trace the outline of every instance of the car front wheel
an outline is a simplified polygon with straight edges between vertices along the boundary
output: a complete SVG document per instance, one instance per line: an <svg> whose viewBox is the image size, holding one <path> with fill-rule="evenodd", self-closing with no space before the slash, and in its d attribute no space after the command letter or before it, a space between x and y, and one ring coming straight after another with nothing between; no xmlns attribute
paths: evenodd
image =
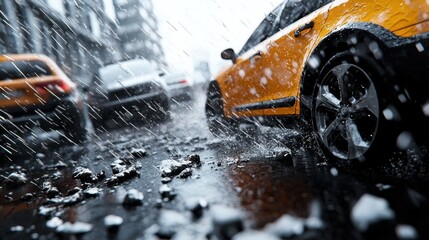
<svg viewBox="0 0 429 240"><path fill-rule="evenodd" d="M381 90L384 81L382 75L369 66L376 63L364 64L365 61L356 57L349 53L344 53L334 56L324 67L321 73L319 82L314 93L312 115L313 126L316 133L319 144L326 154L337 161L346 162L357 160L367 163L378 163L393 146L392 142L394 129L387 130L392 124L383 115L383 109L386 109Z"/></svg>
<svg viewBox="0 0 429 240"><path fill-rule="evenodd" d="M209 87L207 92L207 96L205 108L205 112L209 129L212 134L216 136L227 136L231 135L235 133L236 124L233 119L229 119L224 116L222 96L219 88L216 83L212 83Z"/></svg>

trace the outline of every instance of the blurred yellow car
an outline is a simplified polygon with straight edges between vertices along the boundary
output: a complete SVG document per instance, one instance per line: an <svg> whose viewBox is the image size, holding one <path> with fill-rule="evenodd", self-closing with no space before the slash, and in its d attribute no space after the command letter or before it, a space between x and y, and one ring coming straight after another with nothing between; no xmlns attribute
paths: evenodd
<svg viewBox="0 0 429 240"><path fill-rule="evenodd" d="M83 104L75 83L70 80L56 64L55 62L46 56L37 54L28 54L14 55L0 55L0 130L2 134L1 143L2 150L13 153L15 145L19 143L25 143L26 137L35 134L34 130L41 131L58 131L66 143L78 143L84 140L86 136L85 123L82 114Z"/></svg>
<svg viewBox="0 0 429 240"><path fill-rule="evenodd" d="M299 119L307 123L315 132L320 146L331 159L349 162L353 160L375 161L396 146L402 149L408 148L413 141L428 134L429 98L428 52L429 46L429 2L424 0L403 1L395 0L364 1L359 0L286 0L273 10L255 30L240 52L236 53L231 49L226 49L221 55L223 59L232 60L233 65L217 75L210 85L207 93L206 114L210 130L215 134L229 133L240 123L256 119L266 123Z"/></svg>

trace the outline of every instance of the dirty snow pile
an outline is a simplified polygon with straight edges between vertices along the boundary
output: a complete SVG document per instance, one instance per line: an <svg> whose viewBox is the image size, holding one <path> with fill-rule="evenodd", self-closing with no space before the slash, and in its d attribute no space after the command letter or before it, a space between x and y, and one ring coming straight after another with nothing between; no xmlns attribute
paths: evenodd
<svg viewBox="0 0 429 240"><path fill-rule="evenodd" d="M354 225L359 231L363 232L367 230L370 225L378 222L384 220L389 220L394 218L395 214L389 206L388 202L384 199L379 197L368 194L364 194L353 207L351 214L351 219Z"/></svg>

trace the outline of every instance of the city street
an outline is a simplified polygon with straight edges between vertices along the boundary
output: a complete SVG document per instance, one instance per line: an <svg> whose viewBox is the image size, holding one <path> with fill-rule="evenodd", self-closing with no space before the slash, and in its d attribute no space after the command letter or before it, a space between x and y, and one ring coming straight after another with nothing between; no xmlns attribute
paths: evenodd
<svg viewBox="0 0 429 240"><path fill-rule="evenodd" d="M341 240L429 240L429 0L269 0L263 1L195 0L0 0L0 240Z"/></svg>
<svg viewBox="0 0 429 240"><path fill-rule="evenodd" d="M397 156L385 167L377 169L334 167L325 160L309 134L290 129L260 127L260 131L252 135L243 135L227 138L214 138L208 131L204 114L205 95L200 92L193 101L173 103L171 109L171 120L149 124L136 122L128 126L124 124L104 133L94 129L89 141L82 146L60 147L53 144L45 145L46 149L29 156L9 156L10 161L3 161L0 170L3 179L0 191L0 239L146 239L169 238L174 235L176 239L204 239L208 236L212 239L227 239L237 232L255 230L262 230L253 239L265 239L270 234L296 239L427 239L429 235L427 227L429 212L427 184L429 180L427 165L414 159L412 152L407 156ZM359 210L354 208L363 195L372 207L373 217L379 222L359 218ZM118 230L108 230L104 218L111 214L121 217L123 221ZM138 189L144 196L142 201L123 201L127 192L131 188ZM164 161L169 159L181 161L191 154L185 167L176 171L172 164ZM119 159L124 160L114 166L126 176L114 179L111 164ZM74 228L67 226L66 222L83 224ZM374 199L389 202L385 207ZM10 178L12 173L25 178ZM170 166L171 171L166 170L165 166Z"/></svg>

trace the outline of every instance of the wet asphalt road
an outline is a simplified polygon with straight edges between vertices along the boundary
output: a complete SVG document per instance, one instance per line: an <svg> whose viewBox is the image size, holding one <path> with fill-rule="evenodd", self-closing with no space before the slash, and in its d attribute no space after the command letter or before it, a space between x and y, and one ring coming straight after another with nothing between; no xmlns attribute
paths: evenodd
<svg viewBox="0 0 429 240"><path fill-rule="evenodd" d="M296 130L264 127L254 136L243 136L220 139L214 138L208 131L203 113L204 97L201 93L194 101L172 104L172 120L151 124L134 123L115 128L107 132L96 130L88 143L83 146L61 147L47 144L44 148L37 147L38 154L3 157L0 172L3 179L13 172L23 172L28 180L26 184L11 187L3 180L0 192L0 239L149 239L162 209L170 209L178 212L190 221L176 236L180 239L202 239L211 232L211 206L220 205L234 208L241 211L245 229L262 229L285 214L303 219L313 216L321 219L323 225L315 228L307 227L301 233L293 235L292 239L429 239L429 207L427 199L429 195L429 172L426 164L427 158L416 160L412 153L395 156L386 167L376 169L335 167L325 160L311 137ZM358 200L365 193L380 197L388 201L396 217L371 226L366 232L358 231L352 223L350 213ZM168 185L173 188L176 195L168 199L162 199L159 192L162 177L158 166L162 160L171 159L180 160L193 153L200 155L202 165L191 167L192 175L186 178L174 177ZM113 186L107 185L105 179L82 181L73 178L73 173L78 166L90 169L94 175L104 170L107 179L113 175L110 164L119 158L129 159L140 174ZM63 221L92 223L92 231L82 235L59 234L47 226L47 221L56 215ZM210 206L198 220L193 220L185 205L194 199L205 199ZM144 193L143 205L139 206L124 206L122 203L127 190L134 188ZM97 187L99 193L94 196L86 196L67 203L61 197L74 194L70 190L76 187L86 189ZM124 222L116 233L109 233L103 223L103 218L110 214L121 216ZM417 233L408 238L398 233L398 226L411 226ZM130 151L134 148L145 148L149 154L137 159L130 157ZM56 187L59 191L49 198L45 186ZM284 151L291 150L291 158L283 157ZM21 199L27 193L33 193L29 199Z"/></svg>

